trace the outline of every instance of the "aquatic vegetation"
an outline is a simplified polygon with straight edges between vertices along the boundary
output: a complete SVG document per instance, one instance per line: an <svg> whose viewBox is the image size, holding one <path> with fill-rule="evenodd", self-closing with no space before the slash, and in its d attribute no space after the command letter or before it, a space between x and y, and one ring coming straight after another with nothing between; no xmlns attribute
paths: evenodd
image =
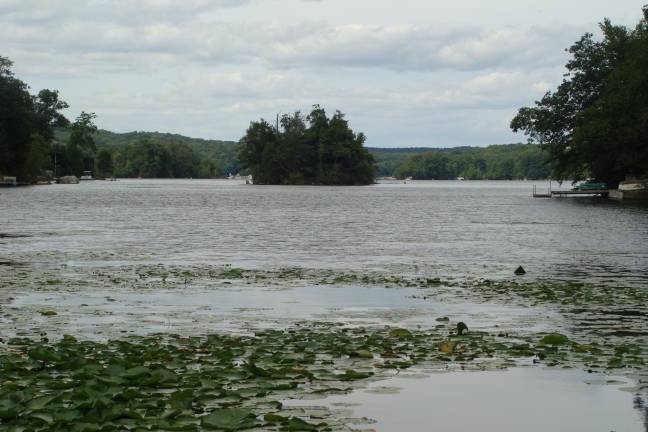
<svg viewBox="0 0 648 432"><path fill-rule="evenodd" d="M645 348L634 345L581 344L555 333L519 336L472 331L468 334L457 335L450 324L426 331L415 331L399 328L349 328L337 324L308 322L290 329L260 331L253 335L214 334L198 337L167 335L136 337L100 342L80 341L67 334L56 342L24 338L11 338L0 351L0 425L17 430L70 430L84 422L86 430L201 430L205 429L234 430L253 428L268 430L344 430L340 421L333 416L298 418L283 411L283 399L348 392L368 380L391 376L391 371L419 365L434 370L485 370L513 366L522 358L533 358L534 362L552 365L591 367L601 370L644 366L646 358Z"/></svg>
<svg viewBox="0 0 648 432"><path fill-rule="evenodd" d="M76 430L241 430L348 430L347 420L332 412L295 412L280 402L291 398L312 398L352 391L370 381L389 377L401 370L414 367L434 371L490 370L531 364L633 375L646 373L648 363L647 292L639 287L603 286L562 281L528 280L442 279L416 271L398 274L295 268L265 270L220 266L189 266L139 265L116 268L25 268L0 271L0 287L4 287L8 301L0 306L0 318L18 337L0 342L0 426L20 430L70 430L73 423ZM540 329L526 328L482 331L466 316L457 317L447 309L430 318L428 329L402 323L395 326L363 325L352 327L338 323L287 320L264 331L258 322L238 330L244 334L225 333L204 335L166 334L92 341L52 332L72 316L70 307L48 303L28 308L15 307L7 295L43 291L42 297L63 290L73 296L85 290L98 290L102 308L80 304L92 318L107 317L118 319L125 298L120 293L158 294L169 290L191 293L194 289L227 293L249 289L290 290L322 285L321 289L353 287L408 288L409 295L422 302L459 302L509 304L553 312ZM155 320L145 316L146 325L156 325ZM545 313L533 319L543 321Z"/></svg>

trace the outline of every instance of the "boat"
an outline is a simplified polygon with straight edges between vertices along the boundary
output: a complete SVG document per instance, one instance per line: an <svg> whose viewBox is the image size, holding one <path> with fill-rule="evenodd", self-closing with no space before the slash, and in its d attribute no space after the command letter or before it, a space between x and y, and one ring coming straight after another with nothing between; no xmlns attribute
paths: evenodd
<svg viewBox="0 0 648 432"><path fill-rule="evenodd" d="M81 176L79 180L84 181L91 180L95 180L92 176L92 172L90 171L84 171L82 176Z"/></svg>
<svg viewBox="0 0 648 432"><path fill-rule="evenodd" d="M11 186L13 187L18 185L16 176L0 176L0 186L6 187Z"/></svg>
<svg viewBox="0 0 648 432"><path fill-rule="evenodd" d="M602 182L599 182L587 181L574 186L572 190L577 191L602 190L606 190L607 188L607 184Z"/></svg>
<svg viewBox="0 0 648 432"><path fill-rule="evenodd" d="M648 179L631 179L620 182L618 189L621 191L648 191Z"/></svg>

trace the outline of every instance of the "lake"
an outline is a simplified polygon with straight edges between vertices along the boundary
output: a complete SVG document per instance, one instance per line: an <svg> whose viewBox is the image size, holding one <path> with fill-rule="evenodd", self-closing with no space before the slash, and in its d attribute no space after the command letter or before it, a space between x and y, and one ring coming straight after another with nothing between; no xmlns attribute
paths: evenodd
<svg viewBox="0 0 648 432"><path fill-rule="evenodd" d="M593 198L530 199L532 182L494 181L418 181L407 184L395 182L366 187L299 187L253 186L225 180L123 180L116 182L94 181L80 184L0 190L2 232L27 237L0 240L0 252L5 259L19 262L117 265L139 263L211 263L260 268L291 266L334 268L369 268L385 270L417 266L445 275L508 275L519 265L523 265L530 275L607 280L622 278L629 283L645 283L648 279L648 208ZM547 186L538 182L539 190Z"/></svg>
<svg viewBox="0 0 648 432"><path fill-rule="evenodd" d="M635 304L618 312L606 301L586 313L605 320L605 327L588 328L581 311L546 302L527 301L519 297L507 301L469 289L474 281L559 281L588 284L607 290L648 290L648 207L593 198L532 199L532 181L437 181L387 182L365 187L292 187L247 185L231 180L132 180L0 189L0 332L4 337L73 334L82 339L102 341L132 335L146 335L158 333L205 334L213 331L246 334L265 328L289 328L297 323L325 322L346 326L380 328L384 326L424 329L439 327L440 318L466 322L470 329L493 334L510 332L525 336L557 331L576 337L608 341L601 329L614 330L619 322L633 334L619 336L623 341L646 346L646 304ZM373 382L366 388L316 401L332 410L341 407L377 421L361 427L387 431L406 424L408 430L427 430L429 417L444 430L520 430L531 417L537 430L648 431L646 404L645 370L594 371L545 369L528 364L502 371L435 373L421 369L419 379L398 376ZM519 279L512 273L521 264L528 273ZM546 407L555 414L544 417L533 414ZM418 277L434 281L424 288L418 285ZM462 416L462 406L482 421ZM44 308L57 311L55 316L42 315ZM405 282L392 282L389 275L401 276ZM214 268L221 272L228 277L213 277ZM527 391L526 405L517 396ZM540 190L548 185L536 182Z"/></svg>

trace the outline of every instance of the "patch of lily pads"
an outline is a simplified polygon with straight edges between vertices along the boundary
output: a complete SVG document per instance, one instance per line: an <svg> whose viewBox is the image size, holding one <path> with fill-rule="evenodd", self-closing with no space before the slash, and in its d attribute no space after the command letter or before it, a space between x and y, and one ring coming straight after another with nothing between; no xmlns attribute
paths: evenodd
<svg viewBox="0 0 648 432"><path fill-rule="evenodd" d="M352 391L373 380L389 377L403 369L415 367L441 371L486 370L533 364L557 367L577 367L588 371L641 376L648 372L648 291L645 287L600 285L575 282L540 280L489 280L481 279L445 280L415 272L400 274L293 268L273 270L254 270L225 266L170 267L158 264L107 269L27 268L0 271L0 287L9 293L21 290L77 290L113 287L154 291L180 287L187 289L255 285L290 288L304 285L356 285L417 288L421 301L486 302L548 308L558 312L561 319L547 323L552 332L479 332L448 317L438 318L436 327L425 329L348 327L338 324L312 322L297 324L287 329L260 331L252 335L216 334L192 337L169 334L95 342L77 340L71 336L47 339L19 338L0 341L0 429L17 431L200 430L261 430L292 431L349 430L351 421L329 411L305 411L297 413L280 402L292 398L315 398ZM43 320L55 320L57 312L51 308L37 311ZM637 381L643 386L648 381L646 376Z"/></svg>
<svg viewBox="0 0 648 432"><path fill-rule="evenodd" d="M426 331L397 328L349 328L338 324L309 322L284 330L268 330L245 336L223 334L189 337L165 334L99 342L81 341L67 335L54 342L47 339L14 338L3 342L0 352L0 429L14 431L102 431L133 430L186 431L219 430L319 431L348 430L347 422L328 412L297 415L283 407L282 400L293 398L309 398L348 392L373 380L391 376L399 370L417 365L438 370L486 370L533 363L570 367L578 365L603 370L645 366L646 354L644 347L622 345L612 346L578 343L561 334L534 334L526 337L471 331L461 324L442 323Z"/></svg>

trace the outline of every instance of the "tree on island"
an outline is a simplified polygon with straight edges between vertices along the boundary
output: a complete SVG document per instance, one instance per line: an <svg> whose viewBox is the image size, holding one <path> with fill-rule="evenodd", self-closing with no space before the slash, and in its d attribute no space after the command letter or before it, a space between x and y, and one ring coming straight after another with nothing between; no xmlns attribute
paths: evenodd
<svg viewBox="0 0 648 432"><path fill-rule="evenodd" d="M603 36L602 40L595 40L591 32L584 35L568 51L572 56L566 66L568 72L555 92L549 92L532 107L521 108L510 124L513 131L523 131L529 138L529 142L537 142L547 149L554 166L554 175L558 180L570 179L575 181L590 178L606 182L613 188L628 174L639 176L648 175L648 56L648 5L643 8L643 18L633 30L612 24L608 18L600 26Z"/></svg>
<svg viewBox="0 0 648 432"><path fill-rule="evenodd" d="M363 133L356 133L350 129L343 113L337 111L331 118L327 117L325 110L316 104L309 115L305 117L299 112L283 115L274 127L263 119L251 123L244 137L240 140L237 152L239 163L253 175L256 184L338 185L365 185L374 183L375 169L373 157L363 145L366 139Z"/></svg>

